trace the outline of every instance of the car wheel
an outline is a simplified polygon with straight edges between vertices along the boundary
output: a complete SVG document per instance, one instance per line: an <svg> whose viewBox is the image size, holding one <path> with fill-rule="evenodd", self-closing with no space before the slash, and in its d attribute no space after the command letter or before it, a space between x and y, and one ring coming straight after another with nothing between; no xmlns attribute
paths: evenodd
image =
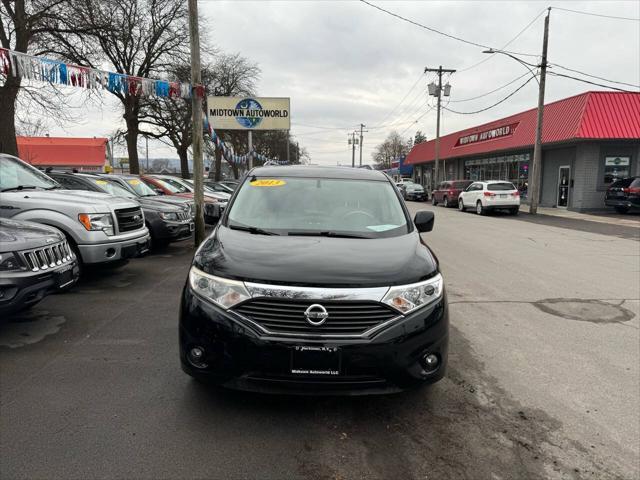
<svg viewBox="0 0 640 480"><path fill-rule="evenodd" d="M462 199L459 199L458 204L458 209L460 212L464 212L465 210L464 204Z"/></svg>
<svg viewBox="0 0 640 480"><path fill-rule="evenodd" d="M432 205L435 206L437 205L437 201L435 197L436 196L432 196Z"/></svg>
<svg viewBox="0 0 640 480"><path fill-rule="evenodd" d="M450 204L449 206L448 198L446 195L443 199L443 205L445 208L449 208Z"/></svg>
<svg viewBox="0 0 640 480"><path fill-rule="evenodd" d="M485 210L483 206L482 205L481 201L478 201L476 205L476 213L479 215L483 215L485 214Z"/></svg>
<svg viewBox="0 0 640 480"><path fill-rule="evenodd" d="M628 212L630 208L622 206L618 206L616 207L615 208L616 212L621 213L619 214L624 214Z"/></svg>

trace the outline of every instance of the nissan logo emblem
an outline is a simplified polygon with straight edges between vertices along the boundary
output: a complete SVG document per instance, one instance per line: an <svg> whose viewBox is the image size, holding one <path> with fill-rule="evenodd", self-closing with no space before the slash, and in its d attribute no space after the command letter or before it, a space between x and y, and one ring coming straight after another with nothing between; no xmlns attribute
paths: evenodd
<svg viewBox="0 0 640 480"><path fill-rule="evenodd" d="M313 326L320 326L326 321L329 316L327 311L322 305L318 304L312 304L305 310L304 314L307 322Z"/></svg>

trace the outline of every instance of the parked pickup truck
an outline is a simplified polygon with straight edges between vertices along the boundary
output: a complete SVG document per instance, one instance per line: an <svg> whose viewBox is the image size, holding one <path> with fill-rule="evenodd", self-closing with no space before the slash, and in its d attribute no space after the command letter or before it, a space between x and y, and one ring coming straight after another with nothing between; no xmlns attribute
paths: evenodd
<svg viewBox="0 0 640 480"><path fill-rule="evenodd" d="M140 205L135 201L102 193L65 190L59 184L43 173L20 159L6 154L0 154L0 217L31 221L55 227L64 233L81 265L109 263L141 255L148 250L149 234Z"/></svg>

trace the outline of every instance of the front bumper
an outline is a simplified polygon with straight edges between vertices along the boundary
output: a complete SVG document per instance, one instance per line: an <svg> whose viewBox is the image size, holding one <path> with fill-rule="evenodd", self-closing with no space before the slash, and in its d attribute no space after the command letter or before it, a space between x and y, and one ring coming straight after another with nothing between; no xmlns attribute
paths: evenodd
<svg viewBox="0 0 640 480"><path fill-rule="evenodd" d="M427 193L425 192L410 192L412 193L407 192L405 195L407 200L412 200L423 201L427 200Z"/></svg>
<svg viewBox="0 0 640 480"><path fill-rule="evenodd" d="M149 231L145 228L142 235L130 239L96 244L80 244L78 246L83 263L90 264L104 263L137 257L147 252L149 248Z"/></svg>
<svg viewBox="0 0 640 480"><path fill-rule="evenodd" d="M188 286L184 289L180 317L180 358L183 371L195 377L229 388L269 393L304 394L372 394L397 392L422 384L435 382L444 376L447 364L448 340L448 312L446 294L438 302L400 319L368 338L329 339L320 337L288 338L266 335L231 312L225 311L195 295ZM301 346L339 348L341 371L335 376L303 375L292 373L292 350ZM187 352L195 346L204 347L206 368L196 368L187 357ZM440 360L439 369L427 374L421 362L424 354L436 354Z"/></svg>
<svg viewBox="0 0 640 480"><path fill-rule="evenodd" d="M150 224L150 228L153 232L154 239L169 242L177 241L188 238L193 234L194 228L194 224L192 221L182 222L175 222L159 220L158 221Z"/></svg>
<svg viewBox="0 0 640 480"><path fill-rule="evenodd" d="M50 270L35 272L28 271L12 272L4 272L0 278L0 314L5 315L16 312L33 305L42 300L45 296L62 288L68 287L77 281L79 274L79 270L76 259L74 261Z"/></svg>

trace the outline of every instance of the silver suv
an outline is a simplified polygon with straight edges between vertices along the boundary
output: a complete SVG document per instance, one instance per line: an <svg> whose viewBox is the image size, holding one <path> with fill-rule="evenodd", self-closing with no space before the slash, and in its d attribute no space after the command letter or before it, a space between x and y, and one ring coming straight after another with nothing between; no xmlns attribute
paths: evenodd
<svg viewBox="0 0 640 480"><path fill-rule="evenodd" d="M138 256L148 250L149 232L145 225L144 215L139 204L135 201L102 193L65 190L56 182L30 165L13 156L0 153L0 217L31 221L55 227L63 232L82 264L101 264Z"/></svg>

